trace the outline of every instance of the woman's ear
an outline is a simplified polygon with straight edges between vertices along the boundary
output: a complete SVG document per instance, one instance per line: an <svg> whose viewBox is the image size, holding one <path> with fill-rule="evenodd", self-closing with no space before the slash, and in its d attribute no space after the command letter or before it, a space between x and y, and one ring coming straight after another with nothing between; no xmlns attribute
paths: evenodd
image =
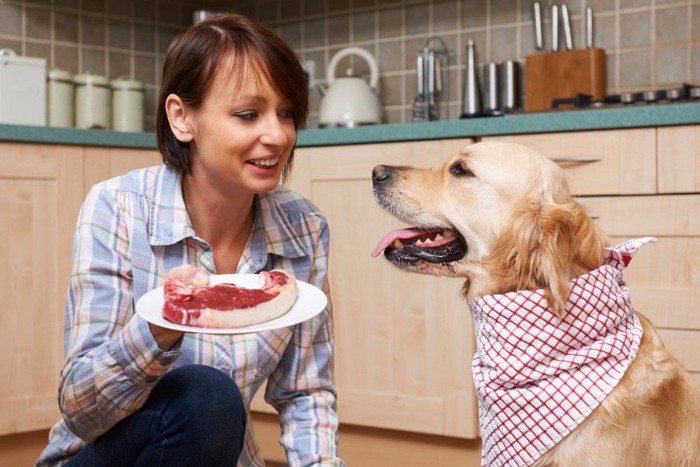
<svg viewBox="0 0 700 467"><path fill-rule="evenodd" d="M171 94L166 98L165 105L165 109L169 122L171 130L178 141L185 143L189 143L195 138L188 118L191 112L184 104L179 96Z"/></svg>

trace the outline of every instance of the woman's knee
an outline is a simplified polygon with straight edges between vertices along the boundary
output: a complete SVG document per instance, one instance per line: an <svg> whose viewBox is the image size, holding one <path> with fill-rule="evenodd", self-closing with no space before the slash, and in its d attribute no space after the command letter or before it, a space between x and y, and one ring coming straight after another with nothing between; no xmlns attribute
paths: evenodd
<svg viewBox="0 0 700 467"><path fill-rule="evenodd" d="M236 385L228 375L214 368L202 365L189 365L171 371L161 379L154 391L158 393L161 385L170 400L167 404L168 420L178 419L195 424L202 424L204 428L210 429L216 426L226 427L232 423L236 425L241 423L245 424L246 413L241 394Z"/></svg>

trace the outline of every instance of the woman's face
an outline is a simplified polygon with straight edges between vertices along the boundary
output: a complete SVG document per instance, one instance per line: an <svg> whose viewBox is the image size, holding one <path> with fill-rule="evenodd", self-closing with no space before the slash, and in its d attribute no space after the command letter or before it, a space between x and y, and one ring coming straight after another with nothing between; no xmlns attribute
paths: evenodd
<svg viewBox="0 0 700 467"><path fill-rule="evenodd" d="M296 139L296 131L293 121L293 109L290 103L281 98L262 75L256 79L248 75L240 82L231 78L229 73L219 71L200 108L192 112L189 119L193 135L190 145L192 157L192 176L216 189L248 193L261 193L271 191L278 185L282 171L290 155Z"/></svg>

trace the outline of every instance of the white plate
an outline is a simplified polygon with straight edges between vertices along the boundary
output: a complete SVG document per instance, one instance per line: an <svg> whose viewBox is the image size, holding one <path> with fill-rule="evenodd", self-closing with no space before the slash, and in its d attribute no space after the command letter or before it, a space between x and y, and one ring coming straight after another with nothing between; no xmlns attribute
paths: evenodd
<svg viewBox="0 0 700 467"><path fill-rule="evenodd" d="M325 309L327 302L326 294L321 290L311 284L297 280L297 299L293 306L285 315L270 321L255 325L236 328L207 328L176 324L163 318L162 311L164 301L163 286L148 292L141 297L136 304L136 313L149 322L168 329L194 333L221 334L236 334L253 333L287 327L300 323L313 317ZM240 287L251 288L260 288L259 276L255 274L210 275L210 286L222 283L232 283Z"/></svg>

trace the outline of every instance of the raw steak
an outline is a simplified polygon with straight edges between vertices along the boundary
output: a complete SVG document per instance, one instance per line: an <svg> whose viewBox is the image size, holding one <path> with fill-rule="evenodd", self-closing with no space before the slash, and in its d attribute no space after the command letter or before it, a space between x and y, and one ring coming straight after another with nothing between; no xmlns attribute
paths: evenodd
<svg viewBox="0 0 700 467"><path fill-rule="evenodd" d="M297 294L296 280L294 276L282 270L264 271L259 274L261 289L249 289L226 283L210 286L199 269L195 278L192 266L184 266L180 271L172 270L164 284L164 298L163 315L165 319L178 324L201 327L216 328L235 328L263 323L284 315L292 306L296 300Z"/></svg>

